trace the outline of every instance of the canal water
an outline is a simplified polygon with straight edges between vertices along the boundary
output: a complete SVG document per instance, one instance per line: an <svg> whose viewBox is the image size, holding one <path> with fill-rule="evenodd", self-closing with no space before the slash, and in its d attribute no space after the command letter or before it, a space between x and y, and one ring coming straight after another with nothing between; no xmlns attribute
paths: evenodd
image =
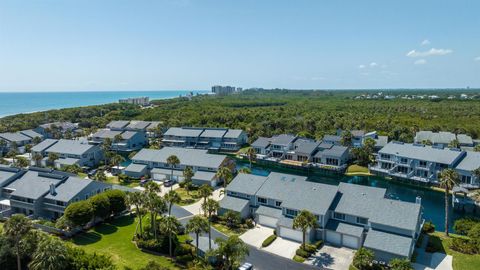
<svg viewBox="0 0 480 270"><path fill-rule="evenodd" d="M269 174L270 171L277 171L281 172L308 176L310 181L327 184L338 185L339 182L344 182L375 187L386 188L387 190L387 197L391 199L406 201L411 202L415 202L417 196L420 196L422 200L423 214L425 221L431 221L436 225L436 230L440 231L444 231L445 215L444 193L419 187L415 187L379 177L373 176L355 176L333 175L325 175L319 174L307 175L304 173L297 171L287 171L268 168L269 169L254 166L252 169L252 174L265 176ZM450 226L449 230L452 230L453 221L466 215L464 214L452 211L451 200L449 206L449 212ZM242 163L237 161L238 168L249 167L248 163Z"/></svg>

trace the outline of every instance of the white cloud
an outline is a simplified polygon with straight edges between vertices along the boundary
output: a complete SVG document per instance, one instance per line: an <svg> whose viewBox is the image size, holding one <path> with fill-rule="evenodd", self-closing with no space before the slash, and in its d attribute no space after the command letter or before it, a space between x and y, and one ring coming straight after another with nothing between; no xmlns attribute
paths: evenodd
<svg viewBox="0 0 480 270"><path fill-rule="evenodd" d="M375 62L371 62L373 63L370 63L370 67L375 67L379 65Z"/></svg>
<svg viewBox="0 0 480 270"><path fill-rule="evenodd" d="M366 66L362 64L357 67L360 69L364 69Z"/></svg>
<svg viewBox="0 0 480 270"><path fill-rule="evenodd" d="M427 63L428 62L424 59L421 59L417 60L413 63L416 65L423 65Z"/></svg>
<svg viewBox="0 0 480 270"><path fill-rule="evenodd" d="M437 56L441 56L449 54L453 52L453 50L449 49L439 49L433 48L427 51L419 51L413 50L409 51L406 55L408 57L422 57Z"/></svg>
<svg viewBox="0 0 480 270"><path fill-rule="evenodd" d="M426 39L421 42L421 46L425 46L430 44L430 41L427 39Z"/></svg>
<svg viewBox="0 0 480 270"><path fill-rule="evenodd" d="M480 62L480 56L475 58L474 57L474 61L476 61Z"/></svg>

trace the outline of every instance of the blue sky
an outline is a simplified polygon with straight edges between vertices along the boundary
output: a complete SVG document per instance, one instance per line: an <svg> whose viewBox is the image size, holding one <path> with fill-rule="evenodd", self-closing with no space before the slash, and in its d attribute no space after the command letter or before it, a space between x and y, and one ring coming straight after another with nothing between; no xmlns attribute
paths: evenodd
<svg viewBox="0 0 480 270"><path fill-rule="evenodd" d="M245 87L274 87L303 89L388 88L480 87L480 1L426 1L384 1L306 1L254 0L250 1L168 0L147 1L137 0L32 1L0 0L0 91L156 90L208 89L215 84L227 84Z"/></svg>

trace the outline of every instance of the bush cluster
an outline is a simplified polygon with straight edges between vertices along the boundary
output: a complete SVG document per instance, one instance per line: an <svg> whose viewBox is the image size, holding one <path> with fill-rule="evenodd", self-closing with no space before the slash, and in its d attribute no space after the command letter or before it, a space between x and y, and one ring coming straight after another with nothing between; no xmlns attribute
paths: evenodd
<svg viewBox="0 0 480 270"><path fill-rule="evenodd" d="M270 245L275 239L276 241L277 236L276 235L272 235L268 237L263 241L262 246L262 247L266 247Z"/></svg>

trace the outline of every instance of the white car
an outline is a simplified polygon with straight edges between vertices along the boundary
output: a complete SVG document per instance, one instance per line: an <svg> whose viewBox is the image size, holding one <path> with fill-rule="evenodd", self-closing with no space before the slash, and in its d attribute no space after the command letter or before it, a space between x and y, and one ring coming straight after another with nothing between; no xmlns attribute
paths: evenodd
<svg viewBox="0 0 480 270"><path fill-rule="evenodd" d="M253 270L253 265L251 263L247 263L247 262L245 263L241 266L237 269L239 270Z"/></svg>

